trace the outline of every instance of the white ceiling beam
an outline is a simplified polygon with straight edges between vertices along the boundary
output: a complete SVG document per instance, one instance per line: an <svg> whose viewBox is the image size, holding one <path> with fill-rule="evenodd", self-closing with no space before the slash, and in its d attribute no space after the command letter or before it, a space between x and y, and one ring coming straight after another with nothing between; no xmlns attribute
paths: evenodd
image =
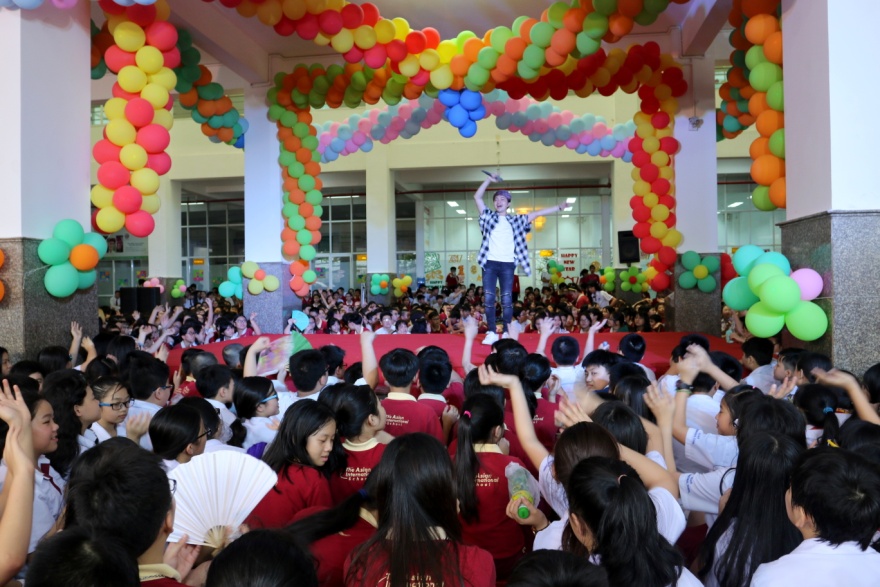
<svg viewBox="0 0 880 587"><path fill-rule="evenodd" d="M705 55L719 33L725 25L734 0L693 0L688 4L689 10L681 25L682 35L682 57L699 57Z"/></svg>

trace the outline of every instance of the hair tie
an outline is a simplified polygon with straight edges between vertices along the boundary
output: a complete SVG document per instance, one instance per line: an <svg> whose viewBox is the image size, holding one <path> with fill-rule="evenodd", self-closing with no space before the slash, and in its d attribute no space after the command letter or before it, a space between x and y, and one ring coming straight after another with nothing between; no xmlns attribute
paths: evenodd
<svg viewBox="0 0 880 587"><path fill-rule="evenodd" d="M834 413L835 409L829 406L827 406L823 409L823 413L826 414L830 413Z"/></svg>
<svg viewBox="0 0 880 587"><path fill-rule="evenodd" d="M626 477L626 475L625 474L621 474L617 479L618 484L620 484L622 478Z"/></svg>
<svg viewBox="0 0 880 587"><path fill-rule="evenodd" d="M470 418L472 415L470 411L466 410L462 413L466 416Z"/></svg>
<svg viewBox="0 0 880 587"><path fill-rule="evenodd" d="M367 500L368 498L368 494L366 490L362 488L357 492L361 497L362 499Z"/></svg>

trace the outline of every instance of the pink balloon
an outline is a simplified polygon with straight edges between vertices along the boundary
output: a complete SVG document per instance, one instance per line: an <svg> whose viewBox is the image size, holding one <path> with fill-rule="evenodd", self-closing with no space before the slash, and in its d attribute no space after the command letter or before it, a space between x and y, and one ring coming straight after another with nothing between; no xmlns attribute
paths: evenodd
<svg viewBox="0 0 880 587"><path fill-rule="evenodd" d="M404 118L410 118L412 111L412 105L408 103L400 106L398 110L399 115Z"/></svg>
<svg viewBox="0 0 880 587"><path fill-rule="evenodd" d="M562 121L561 113L554 112L549 115L547 122L552 129L558 128Z"/></svg>
<svg viewBox="0 0 880 587"><path fill-rule="evenodd" d="M807 268L802 268L793 272L790 277L797 282L801 290L801 299L805 301L813 300L821 294L823 287L823 281L821 275L813 269Z"/></svg>
<svg viewBox="0 0 880 587"><path fill-rule="evenodd" d="M359 131L365 133L369 133L372 127L372 123L368 118L364 118L359 120L357 125Z"/></svg>
<svg viewBox="0 0 880 587"><path fill-rule="evenodd" d="M574 113L570 111L564 111L561 113L562 119L564 124L570 124L574 117Z"/></svg>
<svg viewBox="0 0 880 587"><path fill-rule="evenodd" d="M373 109L375 110L371 110L369 116L370 122L374 125L378 123L378 118L380 113L378 109Z"/></svg>
<svg viewBox="0 0 880 587"><path fill-rule="evenodd" d="M360 146L367 140L366 134L360 131L356 131L353 135L352 140L355 145Z"/></svg>
<svg viewBox="0 0 880 587"><path fill-rule="evenodd" d="M608 128L604 123L598 122L593 126L592 131L594 137L599 138L608 134Z"/></svg>
<svg viewBox="0 0 880 587"><path fill-rule="evenodd" d="M626 150L626 145L622 142L620 142L612 149L611 154L616 158L621 158L625 154Z"/></svg>
<svg viewBox="0 0 880 587"><path fill-rule="evenodd" d="M584 132L580 137L580 143L584 145L588 145L592 143L594 139L593 135L588 132Z"/></svg>
<svg viewBox="0 0 880 587"><path fill-rule="evenodd" d="M412 77L410 81L417 86L423 86L427 84L430 80L430 73L424 69L420 69L418 73Z"/></svg>
<svg viewBox="0 0 880 587"><path fill-rule="evenodd" d="M505 105L505 111L509 113L514 113L519 111L519 106L517 101L512 100L508 100Z"/></svg>
<svg viewBox="0 0 880 587"><path fill-rule="evenodd" d="M571 137L565 142L565 146L570 149L576 149L577 147L580 143L579 139L575 137Z"/></svg>

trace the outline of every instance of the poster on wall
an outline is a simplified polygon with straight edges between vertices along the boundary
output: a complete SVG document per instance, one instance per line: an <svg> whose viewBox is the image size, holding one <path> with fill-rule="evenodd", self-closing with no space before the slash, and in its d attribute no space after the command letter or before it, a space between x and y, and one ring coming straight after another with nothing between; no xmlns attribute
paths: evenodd
<svg viewBox="0 0 880 587"><path fill-rule="evenodd" d="M123 229L112 235L106 237L108 248L106 257L113 258L148 257L148 239L133 237L127 230Z"/></svg>
<svg viewBox="0 0 880 587"><path fill-rule="evenodd" d="M428 287L441 286L445 285L444 276L444 270L440 261L440 254L438 253L426 252L424 262L425 278L425 282Z"/></svg>

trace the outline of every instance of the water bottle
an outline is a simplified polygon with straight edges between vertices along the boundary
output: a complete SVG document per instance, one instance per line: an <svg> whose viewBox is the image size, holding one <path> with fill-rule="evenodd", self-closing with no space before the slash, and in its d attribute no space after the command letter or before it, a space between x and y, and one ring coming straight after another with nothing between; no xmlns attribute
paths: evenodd
<svg viewBox="0 0 880 587"><path fill-rule="evenodd" d="M511 500L516 500L521 499L526 500L533 504L536 502L531 490L530 482L531 476L527 470L521 466L511 463L506 467L505 472L508 482L508 487ZM520 505L517 514L522 519L528 518L530 513L529 508L524 505Z"/></svg>

